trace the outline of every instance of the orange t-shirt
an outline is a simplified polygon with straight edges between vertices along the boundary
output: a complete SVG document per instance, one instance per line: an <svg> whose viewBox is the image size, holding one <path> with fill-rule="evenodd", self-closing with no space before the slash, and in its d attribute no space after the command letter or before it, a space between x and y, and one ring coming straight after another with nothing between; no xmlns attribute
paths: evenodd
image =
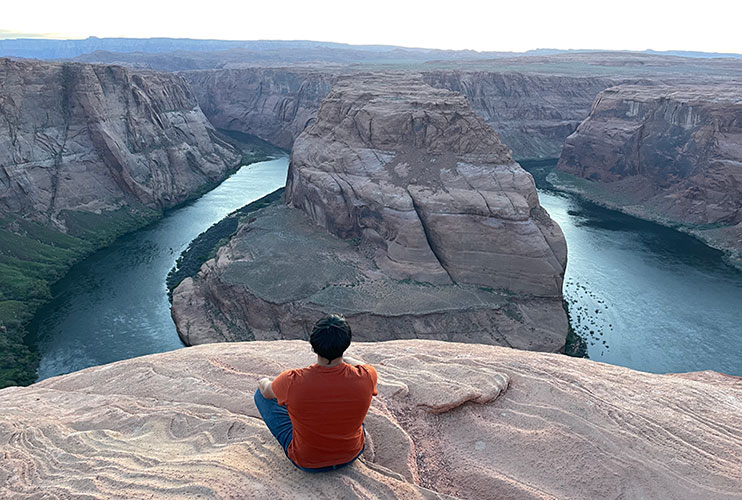
<svg viewBox="0 0 742 500"><path fill-rule="evenodd" d="M285 371L278 375L272 383L272 389L277 398L279 404L286 406L293 426L293 437L288 449L288 456L300 467L317 468L346 463L356 457L364 445L362 424L370 405L372 396L376 394L377 373L371 365L353 366L344 362L335 366L327 367L315 364L305 368Z"/></svg>

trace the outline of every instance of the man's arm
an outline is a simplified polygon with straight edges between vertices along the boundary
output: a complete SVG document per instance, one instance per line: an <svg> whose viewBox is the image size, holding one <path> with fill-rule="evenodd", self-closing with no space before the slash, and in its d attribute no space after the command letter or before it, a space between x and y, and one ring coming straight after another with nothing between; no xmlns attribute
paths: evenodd
<svg viewBox="0 0 742 500"><path fill-rule="evenodd" d="M264 398L269 399L276 399L276 395L274 393L272 389L272 382L270 378L263 378L258 381L258 386L260 391Z"/></svg>

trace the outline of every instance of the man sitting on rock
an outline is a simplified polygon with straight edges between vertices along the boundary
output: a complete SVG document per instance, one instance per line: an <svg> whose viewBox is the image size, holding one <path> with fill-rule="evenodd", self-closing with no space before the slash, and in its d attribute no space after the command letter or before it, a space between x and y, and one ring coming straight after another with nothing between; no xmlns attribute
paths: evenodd
<svg viewBox="0 0 742 500"><path fill-rule="evenodd" d="M377 373L373 367L343 355L351 342L351 327L342 315L332 314L316 322L310 337L310 343L317 356L317 363L305 368L284 371L272 381L268 378L259 379L254 401L266 425L283 448L287 456L296 467L307 472L319 472L332 470L349 465L362 454L365 446L363 421L369 408L372 396L376 395Z"/></svg>

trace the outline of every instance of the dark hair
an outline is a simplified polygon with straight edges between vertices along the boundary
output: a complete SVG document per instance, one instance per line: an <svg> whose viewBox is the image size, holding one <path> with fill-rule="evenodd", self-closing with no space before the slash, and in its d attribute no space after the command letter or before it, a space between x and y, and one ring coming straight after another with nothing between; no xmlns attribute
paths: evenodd
<svg viewBox="0 0 742 500"><path fill-rule="evenodd" d="M341 314L331 314L317 321L310 336L310 343L314 352L319 355L331 361L341 356L351 343L351 326Z"/></svg>

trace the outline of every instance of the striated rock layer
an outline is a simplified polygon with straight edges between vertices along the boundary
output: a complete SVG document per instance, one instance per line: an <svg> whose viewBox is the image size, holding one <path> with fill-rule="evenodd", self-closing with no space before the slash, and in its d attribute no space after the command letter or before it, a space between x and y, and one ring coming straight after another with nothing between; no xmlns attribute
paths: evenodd
<svg viewBox="0 0 742 500"><path fill-rule="evenodd" d="M216 138L214 130L201 111L186 82L180 76L150 72L136 72L120 67L72 63L58 64L0 59L0 181L0 212L15 214L47 223L59 229L66 229L66 212L78 211L99 213L128 207L160 210L186 200L200 188L223 178L227 171L238 164L240 156L232 147Z"/></svg>
<svg viewBox="0 0 742 500"><path fill-rule="evenodd" d="M338 82L321 107L317 120L294 143L285 196L291 208L272 206L257 212L195 277L184 280L174 292L172 314L181 337L189 344L219 341L305 337L315 321L327 312L340 311L362 325L363 339L432 338L512 346L531 350L560 351L568 333L561 293L567 246L560 229L540 206L532 177L516 164L493 130L474 114L463 95L431 87L414 75L356 75Z"/></svg>
<svg viewBox="0 0 742 500"><path fill-rule="evenodd" d="M710 245L729 252L737 265L742 267L742 87L718 84L689 86L618 86L602 92L596 99L590 115L568 139L557 167L559 171L590 181L577 183L572 179L555 177L556 182L599 202L637 216L670 225L700 237Z"/></svg>
<svg viewBox="0 0 742 500"><path fill-rule="evenodd" d="M38 498L373 498L576 499L619 498L738 499L742 476L742 379L711 372L659 376L581 359L495 347L428 341L399 341L352 345L351 353L374 365L379 372L379 392L366 419L367 445L363 458L347 468L320 476L303 473L292 466L259 417L251 398L259 377L276 375L282 370L311 364L314 360L307 343L296 341L212 344L128 360L49 379L29 387L0 390L0 497L11 499Z"/></svg>
<svg viewBox="0 0 742 500"><path fill-rule="evenodd" d="M558 158L565 139L587 115L595 96L604 89L617 84L618 80L586 76L575 77L480 71L432 71L422 73L424 80L432 86L459 92L466 96L475 112L494 128L502 140L519 159ZM334 83L348 69L256 68L189 71L181 73L191 84L204 112L217 127L253 134L287 149L304 129L313 122L320 105Z"/></svg>

